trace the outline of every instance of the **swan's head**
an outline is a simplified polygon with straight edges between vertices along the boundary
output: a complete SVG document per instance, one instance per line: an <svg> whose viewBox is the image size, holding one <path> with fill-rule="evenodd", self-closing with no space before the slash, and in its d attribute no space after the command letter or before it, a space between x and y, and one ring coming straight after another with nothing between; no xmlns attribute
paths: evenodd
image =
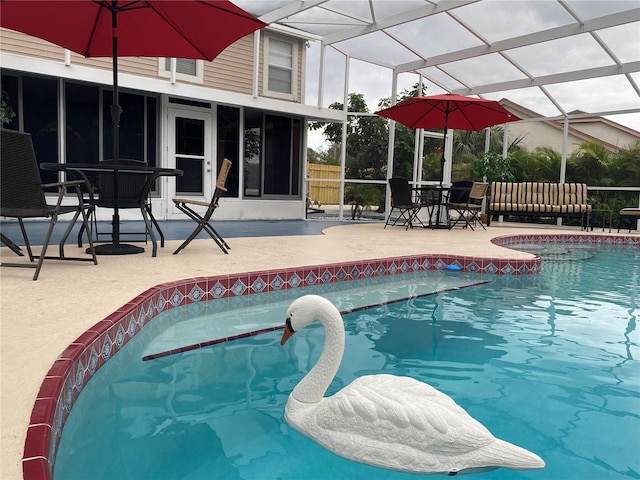
<svg viewBox="0 0 640 480"><path fill-rule="evenodd" d="M319 321L328 314L336 314L340 317L339 311L331 302L323 297L316 295L305 295L293 301L286 312L285 326L282 338L279 344L284 345L291 335L297 331L316 321Z"/></svg>

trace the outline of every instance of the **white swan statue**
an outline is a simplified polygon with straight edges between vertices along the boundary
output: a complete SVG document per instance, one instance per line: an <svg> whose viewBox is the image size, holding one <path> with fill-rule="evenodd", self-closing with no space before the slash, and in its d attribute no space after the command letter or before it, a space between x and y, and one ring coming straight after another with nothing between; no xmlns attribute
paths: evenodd
<svg viewBox="0 0 640 480"><path fill-rule="evenodd" d="M293 333L316 321L321 323L325 331L325 343L318 361L308 374L298 383L290 395L285 410L286 421L297 430L336 454L356 462L393 470L412 473L441 473L452 475L490 470L500 467L522 470L545 468L545 463L540 457L522 448L496 438L481 424L470 416L447 395L428 385L411 378L386 374L371 375L358 378L333 396L323 397L335 375L343 357L345 338L344 324L340 313L330 301L318 295L306 295L295 300L287 310L285 328L280 344L284 344Z"/></svg>

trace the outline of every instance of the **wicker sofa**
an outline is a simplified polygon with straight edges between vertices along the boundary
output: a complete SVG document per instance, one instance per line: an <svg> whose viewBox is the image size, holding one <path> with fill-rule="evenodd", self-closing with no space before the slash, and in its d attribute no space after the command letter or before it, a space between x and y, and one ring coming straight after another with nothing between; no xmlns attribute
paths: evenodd
<svg viewBox="0 0 640 480"><path fill-rule="evenodd" d="M587 185L583 183L566 183L524 182L516 183L506 182L492 182L490 192L490 196L487 206L487 222L489 226L493 215L508 215L554 217L579 217L588 221L592 208L587 199Z"/></svg>

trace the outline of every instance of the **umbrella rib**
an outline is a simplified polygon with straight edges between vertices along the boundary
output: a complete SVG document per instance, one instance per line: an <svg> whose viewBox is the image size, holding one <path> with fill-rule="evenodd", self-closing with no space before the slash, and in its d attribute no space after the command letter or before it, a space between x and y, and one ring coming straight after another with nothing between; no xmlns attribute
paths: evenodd
<svg viewBox="0 0 640 480"><path fill-rule="evenodd" d="M142 5L135 5L141 3L140 0L131 0L129 3L123 6L119 7L116 8L117 12L117 13L121 11L129 11L141 9L145 8L149 8L145 1Z"/></svg>
<svg viewBox="0 0 640 480"><path fill-rule="evenodd" d="M437 106L435 105L430 105L430 108L421 115L411 126L411 128L416 128L416 125L418 125L422 119L426 117L435 109L437 109Z"/></svg>
<svg viewBox="0 0 640 480"><path fill-rule="evenodd" d="M115 6L115 0L92 0L93 3L96 4L99 10L95 17L94 23L86 46L81 53L84 57L90 57L89 48L93 43L95 36L96 30L103 12L106 10L110 16L114 11L117 15L121 12L126 10L128 11L136 9L147 8L144 6L137 6L132 8L131 5L135 5L140 0L133 0L122 6Z"/></svg>
<svg viewBox="0 0 640 480"><path fill-rule="evenodd" d="M145 0L145 4L154 11L158 15L182 38L190 45L200 54L200 58L210 60L206 53L199 48L193 41L185 36L180 29L178 29L173 21L169 18L165 16L163 12L159 11L149 0Z"/></svg>
<svg viewBox="0 0 640 480"><path fill-rule="evenodd" d="M89 57L89 49L93 42L98 24L102 14L105 9L110 12L110 8L107 3L102 0L92 0L98 7L99 9L95 17L92 29L86 45L82 52L77 52L82 54L85 57Z"/></svg>
<svg viewBox="0 0 640 480"><path fill-rule="evenodd" d="M465 106L467 106L471 104L466 105L462 105L458 104L457 106L458 108L457 109L460 113L465 119L475 132L476 130L477 132L476 122L471 118L467 115L465 113Z"/></svg>
<svg viewBox="0 0 640 480"><path fill-rule="evenodd" d="M478 128L477 129L476 123L477 122L470 118L466 115L464 115L463 107L461 107L460 110L465 117L465 118L474 129L476 131L480 130L488 127ZM474 105L490 112L496 112L496 109L490 104L483 104L477 103Z"/></svg>

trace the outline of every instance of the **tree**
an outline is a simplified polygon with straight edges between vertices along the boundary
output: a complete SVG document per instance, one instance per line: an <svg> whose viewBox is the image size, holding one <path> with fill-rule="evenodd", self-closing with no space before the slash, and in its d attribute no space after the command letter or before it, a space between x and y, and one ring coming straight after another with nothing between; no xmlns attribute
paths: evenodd
<svg viewBox="0 0 640 480"><path fill-rule="evenodd" d="M0 96L0 125L10 124L15 116L15 112L11 106L10 107L8 94L3 90Z"/></svg>
<svg viewBox="0 0 640 480"><path fill-rule="evenodd" d="M489 183L499 181L505 181L510 182L514 180L514 176L511 170L510 160L509 157L505 157L495 152L489 151L484 154L482 158L477 160L474 164L474 175L477 180L485 180Z"/></svg>
<svg viewBox="0 0 640 480"><path fill-rule="evenodd" d="M561 159L561 154L548 147L537 147L531 152L519 147L509 154L513 171L515 176L515 181L559 182Z"/></svg>
<svg viewBox="0 0 640 480"><path fill-rule="evenodd" d="M307 149L307 161L310 163L324 163L320 157L321 157L321 152L318 152L309 147Z"/></svg>
<svg viewBox="0 0 640 480"><path fill-rule="evenodd" d="M640 185L640 140L631 145L626 149L621 150L612 157L609 169L611 176L614 180L616 186L636 186Z"/></svg>
<svg viewBox="0 0 640 480"><path fill-rule="evenodd" d="M347 123L345 172L346 178L364 179L386 179L386 156L388 140L388 132L385 118L379 116L349 115ZM311 130L323 129L323 134L330 144L334 151L338 151L342 140L342 123L311 122L310 126ZM347 111L351 113L370 113L363 94L349 93ZM341 110L345 107L341 102L332 103L329 108Z"/></svg>
<svg viewBox="0 0 640 480"><path fill-rule="evenodd" d="M592 141L590 142L581 142L579 145L580 148L569 157L567 161L567 171L566 173L567 181L576 181L586 183L590 185L607 186L615 185L615 181L611 176L610 167L612 163L612 154L599 142Z"/></svg>
<svg viewBox="0 0 640 480"><path fill-rule="evenodd" d="M348 183L345 188L345 202L351 205L351 219L354 220L360 218L365 207L371 205L379 206L379 212L383 212L385 194L383 189L380 188L380 185L370 184L366 184Z"/></svg>
<svg viewBox="0 0 640 480"><path fill-rule="evenodd" d="M415 140L416 130L405 126L397 121L395 125L394 142L393 175L409 178L413 178L413 170L415 146ZM421 86L416 82L409 91L406 89L398 94L397 103L413 97L426 95L426 86ZM384 98L379 101L378 110L386 108L391 105L391 98ZM435 139L427 139L426 144ZM431 144L425 151L430 151ZM388 122L385 122L388 129Z"/></svg>

